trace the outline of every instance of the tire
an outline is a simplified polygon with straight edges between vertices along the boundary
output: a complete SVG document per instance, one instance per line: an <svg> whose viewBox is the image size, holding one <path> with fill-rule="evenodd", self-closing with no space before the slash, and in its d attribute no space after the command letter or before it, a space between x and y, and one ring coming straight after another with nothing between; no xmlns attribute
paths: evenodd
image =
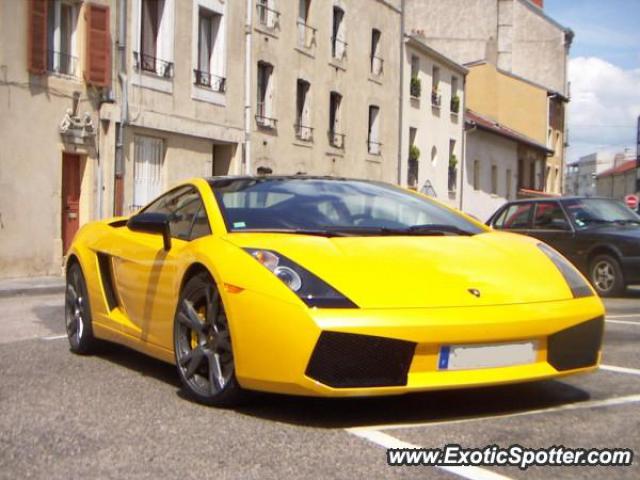
<svg viewBox="0 0 640 480"><path fill-rule="evenodd" d="M617 260L613 256L606 254L596 256L590 263L589 268L589 278L597 293L603 297L610 297L619 296L625 292L625 284L622 270Z"/></svg>
<svg viewBox="0 0 640 480"><path fill-rule="evenodd" d="M77 354L87 354L91 353L95 350L96 340L93 334L91 311L85 280L80 266L77 262L68 267L66 278L65 311L65 325L68 339L71 351Z"/></svg>
<svg viewBox="0 0 640 480"><path fill-rule="evenodd" d="M237 382L230 331L223 303L215 283L207 273L201 273L188 280L181 293L174 320L174 345L175 359L178 375L187 394L199 403L220 407L231 407L244 401L247 395Z"/></svg>

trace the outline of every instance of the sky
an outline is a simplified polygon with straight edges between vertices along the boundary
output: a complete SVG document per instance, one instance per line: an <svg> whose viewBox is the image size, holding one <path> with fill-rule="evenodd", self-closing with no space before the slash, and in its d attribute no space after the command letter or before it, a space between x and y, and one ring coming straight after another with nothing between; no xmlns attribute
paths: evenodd
<svg viewBox="0 0 640 480"><path fill-rule="evenodd" d="M567 152L568 162L576 161L580 156L599 151L618 152L627 147L635 154L637 117L640 113L640 0L544 0L544 10L549 16L574 31L575 37L570 51L569 76L571 83L571 101L569 105L568 121L570 146Z"/></svg>

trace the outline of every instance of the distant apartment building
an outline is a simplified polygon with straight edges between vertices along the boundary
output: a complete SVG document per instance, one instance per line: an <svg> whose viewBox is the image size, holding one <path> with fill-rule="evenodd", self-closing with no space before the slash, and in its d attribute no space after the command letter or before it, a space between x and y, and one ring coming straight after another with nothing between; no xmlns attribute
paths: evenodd
<svg viewBox="0 0 640 480"><path fill-rule="evenodd" d="M405 36L403 62L404 73L400 167L400 184L416 189L454 206L459 206L458 197L460 178L458 174L463 152L462 144L464 121L464 88L467 69L445 57L425 44L420 36L413 34Z"/></svg>
<svg viewBox="0 0 640 480"><path fill-rule="evenodd" d="M258 0L251 15L251 53L249 66L251 86L250 111L247 148L250 152L247 172L267 171L276 174L292 174L299 173L359 177L396 182L398 174L399 120L399 56L401 17L401 0L322 0Z"/></svg>
<svg viewBox="0 0 640 480"><path fill-rule="evenodd" d="M615 165L615 155L611 153L601 152L597 152L579 158L576 162L571 163L567 167L565 186L565 192L567 195L586 196L595 196L597 193L596 179L599 174L614 167Z"/></svg>
<svg viewBox="0 0 640 480"><path fill-rule="evenodd" d="M423 35L427 44L470 69L466 84L467 94L467 106L474 112L512 130L536 144L544 146L542 150L520 147L510 159L502 159L496 163L503 165L516 162L515 174L519 195L556 194L562 193L566 139L565 130L566 103L570 100L567 79L567 61L573 33L545 14L542 1L514 0L406 0L406 28L415 29ZM505 98L504 84L520 84L520 90L528 90L528 96L521 98L514 94L506 101L496 101L497 97ZM475 160L466 156L464 170L472 172ZM479 166L490 172L493 164Z"/></svg>

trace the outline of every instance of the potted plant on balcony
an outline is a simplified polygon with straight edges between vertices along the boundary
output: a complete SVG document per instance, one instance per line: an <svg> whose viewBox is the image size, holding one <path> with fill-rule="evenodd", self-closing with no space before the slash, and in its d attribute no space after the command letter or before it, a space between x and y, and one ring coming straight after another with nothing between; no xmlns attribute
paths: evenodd
<svg viewBox="0 0 640 480"><path fill-rule="evenodd" d="M411 77L410 86L410 94L412 97L419 98L421 94L421 81L419 77L415 76Z"/></svg>
<svg viewBox="0 0 640 480"><path fill-rule="evenodd" d="M448 176L448 188L450 192L455 191L456 187L457 169L457 164L458 162L456 154L451 154L449 159Z"/></svg>
<svg viewBox="0 0 640 480"><path fill-rule="evenodd" d="M457 114L459 113L460 105L460 97L456 94L451 100L451 104L450 108L451 112Z"/></svg>
<svg viewBox="0 0 640 480"><path fill-rule="evenodd" d="M418 160L420 156L420 149L416 145L412 144L409 149L408 182L409 188L416 189L418 181Z"/></svg>

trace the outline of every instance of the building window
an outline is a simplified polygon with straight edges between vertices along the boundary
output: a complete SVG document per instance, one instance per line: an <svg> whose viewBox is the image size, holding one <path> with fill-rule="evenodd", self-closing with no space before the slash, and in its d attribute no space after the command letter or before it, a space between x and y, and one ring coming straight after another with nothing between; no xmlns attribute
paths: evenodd
<svg viewBox="0 0 640 480"><path fill-rule="evenodd" d="M223 75L223 58L221 34L221 24L222 16L204 8L200 8L198 18L198 34L197 67L194 71L195 78L194 83L199 86L206 87L217 92L225 92L226 81Z"/></svg>
<svg viewBox="0 0 640 480"><path fill-rule="evenodd" d="M258 21L260 25L269 29L274 29L279 27L279 21L280 13L276 9L275 0L257 0L256 4Z"/></svg>
<svg viewBox="0 0 640 480"><path fill-rule="evenodd" d="M345 20L344 21L345 12L339 6L334 6L333 9L332 34L332 56L334 59L341 60L346 56L346 49L347 45L346 41Z"/></svg>
<svg viewBox="0 0 640 480"><path fill-rule="evenodd" d="M376 29L372 29L371 40L371 74L374 76L378 76L382 75L383 71L383 59L381 55L381 48L380 46L381 34L380 30Z"/></svg>
<svg viewBox="0 0 640 480"><path fill-rule="evenodd" d="M419 77L419 73L420 63L419 57L415 55L411 55L411 59L410 66L411 64L410 85L410 96L418 99L421 95L421 81Z"/></svg>
<svg viewBox="0 0 640 480"><path fill-rule="evenodd" d="M48 1L47 10L47 70L51 72L72 76L76 76L78 63L76 35L77 24L78 16L78 4L73 3L60 0Z"/></svg>
<svg viewBox="0 0 640 480"><path fill-rule="evenodd" d="M409 148L408 171L408 176L407 183L410 188L417 188L419 177L419 163L420 151L415 142L417 134L417 128L411 127L409 129Z"/></svg>
<svg viewBox="0 0 640 480"><path fill-rule="evenodd" d="M341 131L341 108L342 96L336 92L330 92L330 99L329 122L329 130L328 134L329 138L329 144L334 147L344 149L344 145L345 135Z"/></svg>
<svg viewBox="0 0 640 480"><path fill-rule="evenodd" d="M132 211L136 211L147 204L163 192L164 188L163 170L164 156L164 147L162 139L148 136L136 135L134 138L134 189Z"/></svg>
<svg viewBox="0 0 640 480"><path fill-rule="evenodd" d="M381 144L379 140L379 130L380 114L380 110L378 106L371 105L369 108L368 141L368 152L373 155L381 155Z"/></svg>
<svg viewBox="0 0 640 480"><path fill-rule="evenodd" d="M170 60L170 45L172 41L172 20L169 15L166 0L141 0L140 39L140 52L134 52L137 68L143 71L153 73L159 76L169 78L173 77L173 64Z"/></svg>
<svg viewBox="0 0 640 480"><path fill-rule="evenodd" d="M432 69L432 87L431 98L432 106L436 107L440 107L441 103L441 95L439 91L440 75L440 68L434 65Z"/></svg>
<svg viewBox="0 0 640 480"><path fill-rule="evenodd" d="M311 2L311 0L299 0L298 17L297 23L298 33L297 43L299 48L307 49L308 50L315 46L316 38L315 40L316 32L316 28L310 26L309 21Z"/></svg>
<svg viewBox="0 0 640 480"><path fill-rule="evenodd" d="M310 83L302 79L297 79L296 102L296 122L295 126L296 138L305 141L313 141L313 130L310 126L310 97L309 93L310 87Z"/></svg>
<svg viewBox="0 0 640 480"><path fill-rule="evenodd" d="M497 194L498 184L498 170L496 165L492 165L491 168L491 194L495 195Z"/></svg>
<svg viewBox="0 0 640 480"><path fill-rule="evenodd" d="M455 192L457 188L457 168L458 160L455 152L456 140L451 139L449 143L449 155L448 178L448 190L451 192Z"/></svg>
<svg viewBox="0 0 640 480"><path fill-rule="evenodd" d="M511 197L512 185L512 173L511 169L507 169L506 172L506 183L505 187L506 191L505 197L508 201Z"/></svg>
<svg viewBox="0 0 640 480"><path fill-rule="evenodd" d="M480 163L478 160L474 160L473 167L473 189L477 191L478 190L480 189Z"/></svg>
<svg viewBox="0 0 640 480"><path fill-rule="evenodd" d="M454 114L458 114L460 109L460 99L458 89L458 77L452 75L451 80L451 92L450 111Z"/></svg>
<svg viewBox="0 0 640 480"><path fill-rule="evenodd" d="M275 129L277 125L277 121L274 117L273 106L274 89L273 72L273 66L267 62L258 61L257 78L257 98L256 121L259 127L271 129Z"/></svg>

